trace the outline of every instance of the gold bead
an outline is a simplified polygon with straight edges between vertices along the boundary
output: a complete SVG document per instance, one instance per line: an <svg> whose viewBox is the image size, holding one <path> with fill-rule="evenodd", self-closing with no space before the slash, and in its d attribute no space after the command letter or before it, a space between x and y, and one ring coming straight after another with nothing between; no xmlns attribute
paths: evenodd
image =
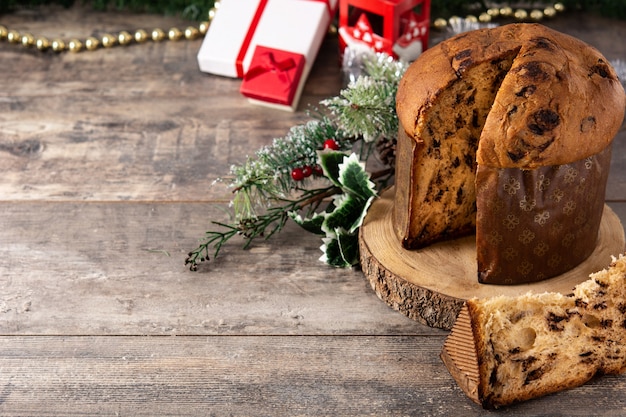
<svg viewBox="0 0 626 417"><path fill-rule="evenodd" d="M330 24L327 33L333 36L336 36L338 33L338 29L336 25L334 24Z"/></svg>
<svg viewBox="0 0 626 417"><path fill-rule="evenodd" d="M178 28L172 27L174 28L170 28L168 32L168 36L169 40L173 41L177 41L182 38L183 34Z"/></svg>
<svg viewBox="0 0 626 417"><path fill-rule="evenodd" d="M110 34L104 34L102 37L101 41L103 46L106 48L108 48L114 46L116 42L116 37Z"/></svg>
<svg viewBox="0 0 626 417"><path fill-rule="evenodd" d="M66 46L64 41L60 39L55 39L53 40L52 41L51 46L54 52L60 52L64 51Z"/></svg>
<svg viewBox="0 0 626 417"><path fill-rule="evenodd" d="M131 43L133 38L132 36L129 32L125 31L122 31L118 33L118 40L119 44L123 46L127 45Z"/></svg>
<svg viewBox="0 0 626 417"><path fill-rule="evenodd" d="M543 12L545 16L550 18L555 16L557 12L555 8L553 7L546 7Z"/></svg>
<svg viewBox="0 0 626 417"><path fill-rule="evenodd" d="M2 40L6 38L8 34L8 30L5 26L1 25L0 26L0 40Z"/></svg>
<svg viewBox="0 0 626 417"><path fill-rule="evenodd" d="M442 30L446 28L447 26L447 22L445 19L441 18L437 18L434 22L434 27L440 30Z"/></svg>
<svg viewBox="0 0 626 417"><path fill-rule="evenodd" d="M83 47L83 45L81 41L77 39L73 39L69 41L68 45L68 49L71 53L72 52L76 53L81 51Z"/></svg>
<svg viewBox="0 0 626 417"><path fill-rule="evenodd" d="M561 3L557 3L552 7L558 12L563 12L565 10L565 6Z"/></svg>
<svg viewBox="0 0 626 417"><path fill-rule="evenodd" d="M508 17L513 15L513 10L512 8L507 6L500 9L500 15Z"/></svg>
<svg viewBox="0 0 626 417"><path fill-rule="evenodd" d="M187 40L191 40L195 39L199 36L199 32L197 28L190 26L186 28L184 32L184 35Z"/></svg>
<svg viewBox="0 0 626 417"><path fill-rule="evenodd" d="M146 31L142 29L140 29L136 31L134 35L134 38L137 43L142 43L144 42L148 39L148 35Z"/></svg>
<svg viewBox="0 0 626 417"><path fill-rule="evenodd" d="M159 28L155 28L151 33L151 37L153 41L158 42L159 42L165 39L165 33Z"/></svg>
<svg viewBox="0 0 626 417"><path fill-rule="evenodd" d="M21 36L19 32L14 30L9 30L7 34L7 40L11 43L17 43L21 42Z"/></svg>
<svg viewBox="0 0 626 417"><path fill-rule="evenodd" d="M451 16L448 21L452 26L456 25L460 25L462 20L459 16Z"/></svg>
<svg viewBox="0 0 626 417"><path fill-rule="evenodd" d="M209 28L210 23L207 21L203 21L205 22L200 22L198 29L201 34L204 35L206 34Z"/></svg>
<svg viewBox="0 0 626 417"><path fill-rule="evenodd" d="M543 19L544 13L540 10L535 9L530 12L530 18L533 20L538 21Z"/></svg>
<svg viewBox="0 0 626 417"><path fill-rule="evenodd" d="M489 8L486 13L490 16L493 17L498 17L500 14L500 9L496 8Z"/></svg>
<svg viewBox="0 0 626 417"><path fill-rule="evenodd" d="M524 20L528 17L528 13L526 10L522 9L515 10L514 17L519 20Z"/></svg>
<svg viewBox="0 0 626 417"><path fill-rule="evenodd" d="M472 15L467 15L465 19L467 22L474 23L478 22L478 20L476 16Z"/></svg>
<svg viewBox="0 0 626 417"><path fill-rule="evenodd" d="M35 40L33 35L29 33L26 33L21 36L21 42L24 47L31 47L35 44Z"/></svg>
<svg viewBox="0 0 626 417"><path fill-rule="evenodd" d="M35 43L37 49L41 51L45 51L46 50L50 47L50 43L48 39L44 37L40 37L39 39L38 37Z"/></svg>
<svg viewBox="0 0 626 417"><path fill-rule="evenodd" d="M100 43L100 42L97 38L93 37L88 37L85 41L85 46L87 50L91 51L95 50L99 47Z"/></svg>
<svg viewBox="0 0 626 417"><path fill-rule="evenodd" d="M210 21L214 19L217 12L217 8L215 7L214 7L210 9L208 13L208 20Z"/></svg>
<svg viewBox="0 0 626 417"><path fill-rule="evenodd" d="M479 19L479 21L483 23L487 23L491 22L493 16L487 13L481 13L478 19Z"/></svg>

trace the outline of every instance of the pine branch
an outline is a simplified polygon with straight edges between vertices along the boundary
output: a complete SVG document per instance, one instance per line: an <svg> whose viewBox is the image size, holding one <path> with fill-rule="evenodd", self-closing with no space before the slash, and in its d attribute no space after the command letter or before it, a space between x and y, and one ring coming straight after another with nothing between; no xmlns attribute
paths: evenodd
<svg viewBox="0 0 626 417"><path fill-rule="evenodd" d="M333 186L303 191L299 198L293 200L281 199L282 205L268 208L266 212L258 216L242 218L233 223L211 222L225 230L207 231L202 241L197 248L189 252L185 261L185 265L189 265L190 271L196 271L200 263L210 260L210 256L217 257L223 245L235 236L243 236L245 243L242 249L247 249L254 240L259 238L268 239L283 228L289 218L289 213L304 210L309 214L319 207L326 198L341 192L340 188Z"/></svg>
<svg viewBox="0 0 626 417"><path fill-rule="evenodd" d="M303 183L297 183L290 174L296 168L307 166L314 168L317 164L317 152L323 148L323 144L327 139L332 138L336 140L341 149L349 149L351 145L350 141L338 132L337 126L329 119L322 116L317 120L313 120L301 125L293 126L285 137L275 139L271 145L262 148L246 161L243 165L230 167L233 178L233 186L236 193L233 201L236 218L248 218L255 217L260 210L272 205L274 201L279 201L288 197L296 187L302 188Z"/></svg>
<svg viewBox="0 0 626 417"><path fill-rule="evenodd" d="M407 68L409 64L394 60L383 54L362 56L362 74L336 97L321 101L322 105L326 106L336 118L338 126L345 136L361 138L367 143L371 143L386 137L394 137L397 133L398 121L395 109L395 98L399 82Z"/></svg>

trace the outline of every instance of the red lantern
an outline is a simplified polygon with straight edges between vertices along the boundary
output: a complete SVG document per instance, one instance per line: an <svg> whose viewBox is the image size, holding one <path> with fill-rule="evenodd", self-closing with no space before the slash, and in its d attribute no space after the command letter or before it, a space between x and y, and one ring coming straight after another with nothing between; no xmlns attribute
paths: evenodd
<svg viewBox="0 0 626 417"><path fill-rule="evenodd" d="M367 49L377 52L383 52L406 61L412 61L428 47L430 20L430 0L340 0L339 15L339 37L341 53L348 47L359 49Z"/></svg>

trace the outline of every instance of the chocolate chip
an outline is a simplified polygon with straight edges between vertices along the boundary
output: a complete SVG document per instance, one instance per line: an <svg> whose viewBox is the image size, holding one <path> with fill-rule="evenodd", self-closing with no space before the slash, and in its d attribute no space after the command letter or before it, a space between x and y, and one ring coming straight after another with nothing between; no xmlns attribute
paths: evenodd
<svg viewBox="0 0 626 417"><path fill-rule="evenodd" d="M507 116L511 116L517 112L518 108L516 105L514 105L508 110L507 115Z"/></svg>
<svg viewBox="0 0 626 417"><path fill-rule="evenodd" d="M458 69L457 67L456 72L457 76L459 76L470 66L474 63L473 59L469 58L462 61L458 64Z"/></svg>
<svg viewBox="0 0 626 417"><path fill-rule="evenodd" d="M595 280L596 284L600 287L602 288L606 288L610 285L609 284L600 280L596 279Z"/></svg>
<svg viewBox="0 0 626 417"><path fill-rule="evenodd" d="M494 368L491 373L489 379L489 383L491 386L495 386L497 382L497 368Z"/></svg>
<svg viewBox="0 0 626 417"><path fill-rule="evenodd" d="M587 132L594 128L596 124L596 118L592 116L588 116L581 121L580 127L580 131L583 133Z"/></svg>
<svg viewBox="0 0 626 417"><path fill-rule="evenodd" d="M558 114L552 110L548 109L543 109L536 112L530 116L527 126L531 132L538 135L542 135L546 132L550 131L557 127L560 123L560 118Z"/></svg>
<svg viewBox="0 0 626 417"><path fill-rule="evenodd" d="M518 151L514 153L509 151L507 151L507 154L510 160L514 162L516 162L522 159L526 154L524 151L518 150Z"/></svg>
<svg viewBox="0 0 626 417"><path fill-rule="evenodd" d="M591 67L591 71L589 75L590 76L594 74L594 73L599 75L603 78L608 78L610 74L610 72L605 62L601 60L599 60L598 64L595 65Z"/></svg>
<svg viewBox="0 0 626 417"><path fill-rule="evenodd" d="M472 52L472 50L470 49L465 49L465 50L458 52L454 57L455 60L461 60L470 56Z"/></svg>
<svg viewBox="0 0 626 417"><path fill-rule="evenodd" d="M478 128L480 127L478 111L477 109L473 109L472 116L472 125L474 128Z"/></svg>
<svg viewBox="0 0 626 417"><path fill-rule="evenodd" d="M613 323L613 320L609 319L603 319L605 320L601 320L600 325L604 329L612 327Z"/></svg>
<svg viewBox="0 0 626 417"><path fill-rule="evenodd" d="M461 188L460 187L457 191L456 199L456 203L457 205L461 205L462 204L464 199L463 198L463 189Z"/></svg>
<svg viewBox="0 0 626 417"><path fill-rule="evenodd" d="M532 40L530 41L534 43L536 47L543 49L550 50L555 50L556 48L554 44L550 39L543 37L537 37L530 39Z"/></svg>
<svg viewBox="0 0 626 417"><path fill-rule="evenodd" d="M589 351L579 354L580 357L586 357L592 355L593 353L592 351Z"/></svg>
<svg viewBox="0 0 626 417"><path fill-rule="evenodd" d="M542 368L538 368L531 371L529 372L524 382L524 385L526 385L533 381L538 379L542 377L545 372Z"/></svg>
<svg viewBox="0 0 626 417"><path fill-rule="evenodd" d="M517 67L512 71L519 72L521 76L535 80L546 80L550 78L549 74L542 69L540 62L536 61L532 61L521 65Z"/></svg>
<svg viewBox="0 0 626 417"><path fill-rule="evenodd" d="M528 86L524 86L521 90L514 94L519 97L523 97L527 98L535 92L537 88L536 85L526 85Z"/></svg>

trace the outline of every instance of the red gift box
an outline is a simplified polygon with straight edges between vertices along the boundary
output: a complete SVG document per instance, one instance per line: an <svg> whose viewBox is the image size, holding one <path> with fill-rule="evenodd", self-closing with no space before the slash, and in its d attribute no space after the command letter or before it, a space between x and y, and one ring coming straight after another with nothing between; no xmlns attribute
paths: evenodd
<svg viewBox="0 0 626 417"><path fill-rule="evenodd" d="M298 92L303 88L330 23L336 11L338 0L221 0L219 9L212 21L198 53L198 63L201 71L223 76L243 78L250 67L256 46L260 45L278 50L300 54L305 58L304 67L292 105L284 109L295 110L299 96ZM264 104L257 100L256 104Z"/></svg>
<svg viewBox="0 0 626 417"><path fill-rule="evenodd" d="M408 61L412 61L422 52L427 49L429 33L430 9L430 0L340 0L339 17L339 35L340 51L342 55L346 47L361 49L365 47L374 52L385 52L395 57ZM368 39L376 39L377 43L371 42L367 46ZM364 34L362 28L367 28L368 32ZM384 45L380 40L384 38ZM355 37L355 33L360 36Z"/></svg>
<svg viewBox="0 0 626 417"><path fill-rule="evenodd" d="M240 92L246 97L264 104L272 103L281 106L293 108L301 91L301 85L300 80L302 76L305 64L305 58L302 54L256 45L251 62L240 88Z"/></svg>

